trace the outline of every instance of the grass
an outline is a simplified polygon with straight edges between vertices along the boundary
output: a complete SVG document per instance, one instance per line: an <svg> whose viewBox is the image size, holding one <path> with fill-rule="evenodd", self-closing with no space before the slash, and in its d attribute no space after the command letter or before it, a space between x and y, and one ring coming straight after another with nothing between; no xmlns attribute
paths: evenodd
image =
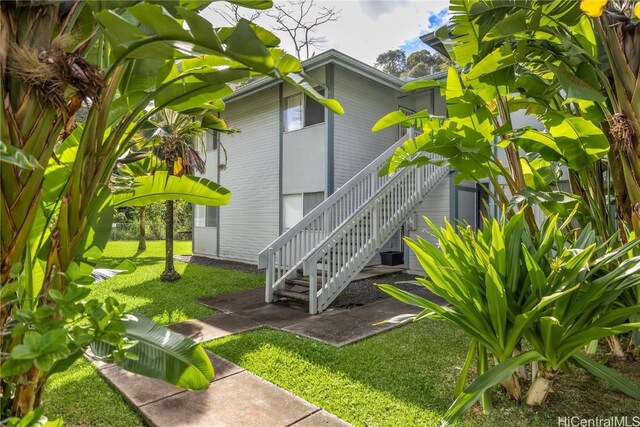
<svg viewBox="0 0 640 427"><path fill-rule="evenodd" d="M146 252L136 253L137 242L116 241L108 244L101 262L106 267L116 267L123 259L132 259L137 266L135 273L115 277L107 281L94 285L90 298L104 299L109 295L126 304L129 311L149 317L162 324L168 324L209 315L214 312L197 302L197 298L217 294L232 292L258 286L264 283L264 277L260 275L179 262L175 264L176 269L182 276L181 280L173 283L160 282L159 277L164 268L164 241L148 241ZM67 426L105 426L124 427L144 425L142 419L123 397L105 382L92 364L81 358L66 371L52 376L46 387L43 400L49 419L62 417ZM191 252L191 242L177 241L174 247L175 254L187 254Z"/></svg>
<svg viewBox="0 0 640 427"><path fill-rule="evenodd" d="M115 267L124 259L132 259L137 266L136 271L132 274L116 276L103 284L95 285L91 297L101 299L112 296L122 303L126 303L128 310L151 318L161 324L174 323L213 314L212 310L199 303L196 298L232 292L259 286L264 283L264 276L194 264L175 262L175 268L182 276L181 280L170 283L162 282L158 279L164 268L164 243L160 241L147 242L147 250L139 255L136 251L137 243L128 241L115 241L109 243L100 262L107 267ZM191 241L175 241L174 254L191 254Z"/></svg>
<svg viewBox="0 0 640 427"><path fill-rule="evenodd" d="M358 426L435 426L451 402L453 387L463 361L468 340L464 334L444 321L427 320L407 325L342 348L337 348L288 333L265 328L208 342L204 345L212 351ZM138 268L134 274L119 276L94 287L92 297L100 298L110 295L127 304L132 311L146 315L164 324L207 315L212 312L195 301L198 297L253 287L262 284L261 276L177 262L175 267L184 276L179 282L171 284L161 283L157 278L163 270L163 243L150 241L147 252L136 255L134 242L114 242L107 245L105 265L115 266L124 258L134 258ZM638 414L638 403L578 370L575 375L561 375L546 407L536 410L512 403L499 389L493 392L495 411L486 416L471 412L460 424L467 426L556 426L558 416L579 416L585 418ZM137 426L145 423L119 393L109 387L90 363L81 358L66 372L52 376L44 396L44 404L49 418L62 416L67 426ZM640 368L635 361L615 366L640 385ZM175 254L189 253L189 242L176 242Z"/></svg>
<svg viewBox="0 0 640 427"><path fill-rule="evenodd" d="M357 426L437 426L441 417L453 400L453 386L462 365L468 342L463 333L444 321L426 320L390 331L342 348L336 348L280 331L262 329L207 342L205 346L217 354L329 411ZM492 394L496 409L487 416L476 413L469 414L460 424L470 426L556 426L558 417L575 415L587 418L621 415L638 415L638 403L583 372L577 371L575 375L561 377L555 386L557 393L553 394L545 407L537 410L512 403L500 389ZM621 370L640 384L640 369L632 369L633 362L628 362Z"/></svg>

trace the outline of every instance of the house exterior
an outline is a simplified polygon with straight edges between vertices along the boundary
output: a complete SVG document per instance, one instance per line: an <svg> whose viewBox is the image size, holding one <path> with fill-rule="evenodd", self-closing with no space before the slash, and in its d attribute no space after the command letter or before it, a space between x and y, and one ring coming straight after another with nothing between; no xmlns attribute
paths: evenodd
<svg viewBox="0 0 640 427"><path fill-rule="evenodd" d="M324 95L339 100L346 114L339 115L329 112L303 94L295 92L293 88L271 79L259 79L242 87L225 101L227 105L224 117L230 126L240 128L240 133L220 136L219 144L208 143L206 177L232 190L232 203L219 208L197 206L194 211L193 253L202 256L255 264L261 251L397 141L406 130L396 127L372 134L371 128L377 120L392 110L399 108L413 112L426 109L437 115L447 114L445 102L436 88L409 93L400 90L405 82L334 50L330 50L303 62L307 79ZM413 237L424 229L421 217L425 215L438 223L445 217L459 216L452 197L451 179L442 179L413 211L407 224L395 233L384 246L383 251L403 251L402 235ZM405 250L405 269L410 272L421 272L416 259ZM380 263L380 258L376 257L369 263ZM461 212L462 217L469 219L470 214ZM461 206L465 209L469 203L463 202Z"/></svg>

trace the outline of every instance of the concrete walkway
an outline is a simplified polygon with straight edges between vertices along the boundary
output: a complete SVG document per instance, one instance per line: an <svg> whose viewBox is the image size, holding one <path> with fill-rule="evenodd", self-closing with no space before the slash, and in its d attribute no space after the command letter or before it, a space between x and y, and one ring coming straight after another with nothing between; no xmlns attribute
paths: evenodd
<svg viewBox="0 0 640 427"><path fill-rule="evenodd" d="M122 393L127 400L140 412L149 425L159 427L189 426L262 427L280 426L315 427L345 427L350 425L337 417L257 376L234 364L207 351L216 373L215 379L207 390L194 392L184 390L161 381L140 376L126 371L112 364L106 364L95 361L99 371L110 384Z"/></svg>
<svg viewBox="0 0 640 427"><path fill-rule="evenodd" d="M114 365L93 360L94 364L109 383L121 392L124 396L144 417L150 425L159 427L190 426L269 427L274 426L325 427L341 427L350 425L337 417L212 353L207 352L216 372L215 380L207 390L195 392L187 391L156 380L129 373ZM170 325L169 328L191 338L197 342L203 342L229 335L267 326L291 332L336 346L345 345L393 328L399 324L376 324L381 321L404 313L416 313L420 310L392 299L387 299L353 309L332 309L312 317L302 308L296 308L282 304L267 304L263 302L263 289L259 288L201 299L202 303L222 312L214 315ZM419 294L439 303L444 302L426 290Z"/></svg>
<svg viewBox="0 0 640 427"><path fill-rule="evenodd" d="M210 330L213 335L205 340L213 339L216 332L211 330L226 321L224 316L234 316L239 324L242 318L249 329L260 326L267 326L290 332L326 343L338 347L352 343L399 326L401 324L378 324L383 321L401 314L421 312L419 308L402 303L392 298L382 300L352 309L330 309L318 315L309 315L304 307L298 307L277 303L268 304L264 302L264 288L257 288L230 294L199 299L202 303L224 313L195 321L184 322L189 326L175 326L182 329L174 329L184 333L182 328L192 330L192 338L202 334L207 335ZM445 301L423 288L416 288L415 293L439 304L445 304ZM200 325L200 321L205 321L206 325Z"/></svg>

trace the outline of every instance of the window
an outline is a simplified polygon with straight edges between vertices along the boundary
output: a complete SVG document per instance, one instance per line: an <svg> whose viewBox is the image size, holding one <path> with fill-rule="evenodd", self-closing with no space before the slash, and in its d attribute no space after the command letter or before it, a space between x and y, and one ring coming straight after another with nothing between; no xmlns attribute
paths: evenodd
<svg viewBox="0 0 640 427"><path fill-rule="evenodd" d="M305 216L308 214L324 200L324 192L314 192L312 193L305 193L287 194L283 196L283 226L287 229L291 228Z"/></svg>
<svg viewBox="0 0 640 427"><path fill-rule="evenodd" d="M399 138L401 138L407 134L409 129L409 128L405 127L400 124L398 126L399 134ZM400 107L397 109L406 115L407 116L411 116L409 115L415 114L415 111L402 107Z"/></svg>
<svg viewBox="0 0 640 427"><path fill-rule="evenodd" d="M284 131L288 132L301 129L304 127L310 126L324 122L325 111L323 106L308 96L303 94L297 94L284 98L284 110L283 114L284 124ZM316 89L319 94L324 95L324 89Z"/></svg>
<svg viewBox="0 0 640 427"><path fill-rule="evenodd" d="M217 207L207 206L206 208L205 223L205 227L217 227L218 223L218 216L219 208Z"/></svg>
<svg viewBox="0 0 640 427"><path fill-rule="evenodd" d="M195 227L217 227L218 225L219 207L206 206L196 205L194 207L195 211L195 215L194 222Z"/></svg>
<svg viewBox="0 0 640 427"><path fill-rule="evenodd" d="M217 149L218 141L217 142L218 137L218 133L216 132L209 131L205 133L203 137L204 141L204 146L205 152L208 151L212 151Z"/></svg>

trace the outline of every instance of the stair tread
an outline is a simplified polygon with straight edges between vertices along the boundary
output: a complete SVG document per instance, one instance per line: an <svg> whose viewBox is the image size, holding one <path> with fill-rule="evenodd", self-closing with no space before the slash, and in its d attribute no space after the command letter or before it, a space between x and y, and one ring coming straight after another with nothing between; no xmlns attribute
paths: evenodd
<svg viewBox="0 0 640 427"><path fill-rule="evenodd" d="M284 297L299 300L308 302L309 300L309 294L304 292L299 292L284 290L277 290L273 292L276 296Z"/></svg>
<svg viewBox="0 0 640 427"><path fill-rule="evenodd" d="M295 285L309 288L309 284L308 280L300 279L289 279L284 282L291 285Z"/></svg>

